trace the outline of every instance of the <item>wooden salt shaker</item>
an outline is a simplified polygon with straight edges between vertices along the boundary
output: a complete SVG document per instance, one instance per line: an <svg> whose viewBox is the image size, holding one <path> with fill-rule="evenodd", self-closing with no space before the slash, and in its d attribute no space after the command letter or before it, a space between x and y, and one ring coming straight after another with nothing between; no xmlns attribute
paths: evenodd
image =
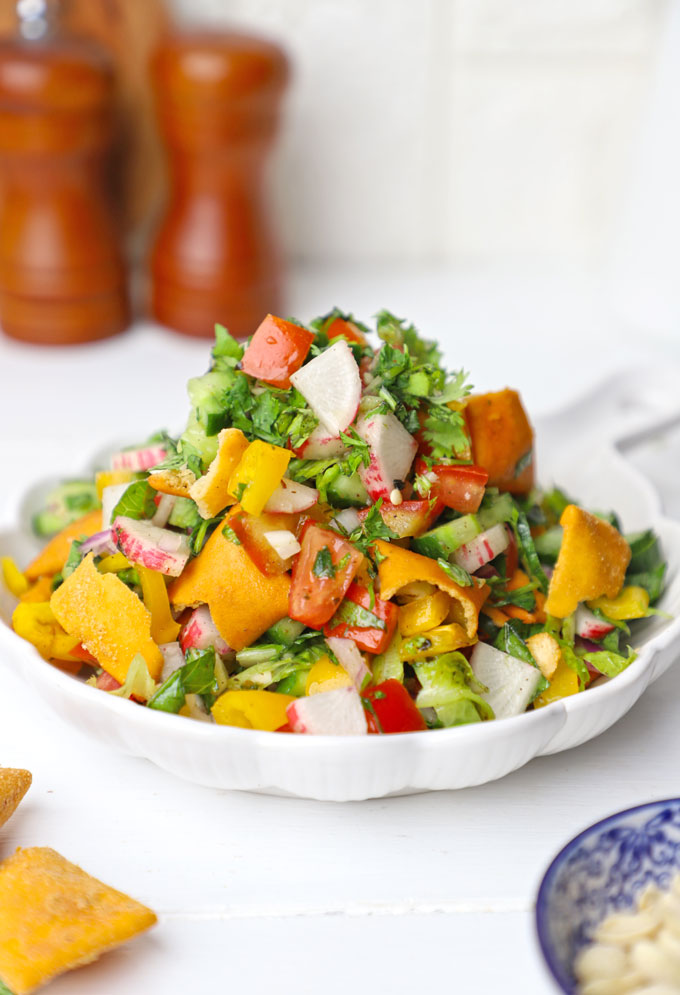
<svg viewBox="0 0 680 995"><path fill-rule="evenodd" d="M89 43L48 36L38 40L14 39L0 41L0 321L6 334L26 341L44 344L71 344L102 338L120 331L128 324L128 303L117 228L106 175L107 157L112 141L113 74L105 55Z"/></svg>
<svg viewBox="0 0 680 995"><path fill-rule="evenodd" d="M288 63L279 46L240 34L199 33L172 37L162 44L152 64L160 128L167 145L171 188L169 202L151 253L151 312L158 321L188 335L212 337L215 322L222 322L238 337L250 336L267 312L279 312L280 270L263 193L263 170L275 134L281 97L288 77Z"/></svg>

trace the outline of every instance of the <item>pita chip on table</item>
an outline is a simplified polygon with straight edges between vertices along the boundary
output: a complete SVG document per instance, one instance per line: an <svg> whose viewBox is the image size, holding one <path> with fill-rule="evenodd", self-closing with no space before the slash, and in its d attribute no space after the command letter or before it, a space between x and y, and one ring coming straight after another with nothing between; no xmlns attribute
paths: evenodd
<svg viewBox="0 0 680 995"><path fill-rule="evenodd" d="M61 973L96 960L102 954L152 926L156 921L155 913L137 901L94 878L50 848L34 847L19 849L0 865L0 978L14 995L28 995Z"/></svg>
<svg viewBox="0 0 680 995"><path fill-rule="evenodd" d="M32 774L26 769L0 768L0 826L4 825L14 812L28 790L32 782Z"/></svg>

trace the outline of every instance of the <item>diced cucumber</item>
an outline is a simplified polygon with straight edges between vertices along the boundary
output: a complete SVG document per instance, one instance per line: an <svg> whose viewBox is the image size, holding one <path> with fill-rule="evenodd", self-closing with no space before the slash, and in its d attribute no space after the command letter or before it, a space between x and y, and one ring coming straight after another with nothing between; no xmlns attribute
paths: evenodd
<svg viewBox="0 0 680 995"><path fill-rule="evenodd" d="M89 512L99 508L101 504L98 497L95 482L83 480L75 480L62 483L47 495L44 508L34 516L32 526L35 533L41 537L47 537L56 533Z"/></svg>
<svg viewBox="0 0 680 995"><path fill-rule="evenodd" d="M310 667L305 667L295 671L278 683L276 687L276 692L289 695L296 697L301 697L305 695L306 691L306 682Z"/></svg>
<svg viewBox="0 0 680 995"><path fill-rule="evenodd" d="M658 538L652 529L627 535L625 537L631 548L631 560L628 567L628 573L640 573L654 570L663 560Z"/></svg>
<svg viewBox="0 0 680 995"><path fill-rule="evenodd" d="M188 529L193 528L201 523L202 519L195 503L192 499L184 497L177 497L174 504L168 520L168 524L177 528Z"/></svg>
<svg viewBox="0 0 680 995"><path fill-rule="evenodd" d="M264 644L247 647L239 651L236 655L236 659L239 665L244 669L259 664L276 661L281 653L281 649L280 645Z"/></svg>
<svg viewBox="0 0 680 995"><path fill-rule="evenodd" d="M218 448L218 435L208 436L203 425L199 421L197 415L196 410L192 408L186 428L181 437L181 441L185 441L194 447L200 453L204 471L216 456Z"/></svg>
<svg viewBox="0 0 680 995"><path fill-rule="evenodd" d="M305 627L303 623L288 618L284 618L275 623L266 631L265 636L275 643L284 646L290 646L298 637L303 631Z"/></svg>
<svg viewBox="0 0 680 995"><path fill-rule="evenodd" d="M341 474L334 478L328 486L327 493L329 502L332 506L341 508L354 507L365 507L369 502L368 494L358 474L354 473L351 477Z"/></svg>
<svg viewBox="0 0 680 995"><path fill-rule="evenodd" d="M482 507L476 514L467 514L437 527L412 540L412 548L418 552L433 558L449 559L461 546L469 542L482 532L497 524L511 520L513 509L513 503L510 494L501 494L494 498L486 507Z"/></svg>
<svg viewBox="0 0 680 995"><path fill-rule="evenodd" d="M534 545L540 562L553 563L557 560L562 540L563 530L561 526L553 526L540 535L534 537Z"/></svg>
<svg viewBox="0 0 680 995"><path fill-rule="evenodd" d="M417 552L435 559L442 558L448 560L451 555L463 545L477 536L482 530L477 515L473 514L467 514L437 527L412 540L412 548Z"/></svg>
<svg viewBox="0 0 680 995"><path fill-rule="evenodd" d="M215 436L226 424L226 394L233 384L234 377L231 371L213 370L200 377L189 379L187 388L190 400L195 410L197 421L203 428L208 437Z"/></svg>

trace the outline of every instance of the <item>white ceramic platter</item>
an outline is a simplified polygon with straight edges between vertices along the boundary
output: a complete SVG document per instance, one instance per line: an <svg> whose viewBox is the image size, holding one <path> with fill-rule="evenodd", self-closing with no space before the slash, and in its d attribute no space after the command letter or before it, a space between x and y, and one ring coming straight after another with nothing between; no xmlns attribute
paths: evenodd
<svg viewBox="0 0 680 995"><path fill-rule="evenodd" d="M604 731L628 711L650 683L661 675L680 653L680 524L663 518L657 494L625 460L625 450L630 441L680 419L680 390L677 370L634 371L605 384L569 408L536 424L539 474L545 486L557 482L587 506L618 510L626 532L652 526L660 535L669 564L668 585L660 606L675 617L670 621L657 617L645 621L634 638L639 657L623 674L584 693L515 718L445 730L403 735L356 737L293 736L211 725L143 708L90 687L49 665L5 624L0 624L0 665L13 668L25 678L27 694L37 694L69 725L126 753L144 757L178 776L209 786L341 801L434 790L463 788L500 778L538 756L575 747ZM36 550L25 524L0 535L0 556L11 555L23 564ZM44 484L33 489L16 516L23 523ZM7 623L14 603L7 592L0 592L0 617Z"/></svg>

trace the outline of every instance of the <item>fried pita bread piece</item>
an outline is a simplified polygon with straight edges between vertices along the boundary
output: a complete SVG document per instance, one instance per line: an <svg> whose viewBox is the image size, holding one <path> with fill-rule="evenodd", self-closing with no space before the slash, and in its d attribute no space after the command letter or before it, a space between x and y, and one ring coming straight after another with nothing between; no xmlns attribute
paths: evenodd
<svg viewBox="0 0 680 995"><path fill-rule="evenodd" d="M35 847L18 850L0 865L0 977L15 995L26 995L65 971L95 960L104 952L120 944L153 925L157 918L152 911L131 898L94 878L50 848Z"/></svg>
<svg viewBox="0 0 680 995"><path fill-rule="evenodd" d="M32 783L32 775L28 770L7 768L0 768L0 826L4 825L17 808Z"/></svg>

